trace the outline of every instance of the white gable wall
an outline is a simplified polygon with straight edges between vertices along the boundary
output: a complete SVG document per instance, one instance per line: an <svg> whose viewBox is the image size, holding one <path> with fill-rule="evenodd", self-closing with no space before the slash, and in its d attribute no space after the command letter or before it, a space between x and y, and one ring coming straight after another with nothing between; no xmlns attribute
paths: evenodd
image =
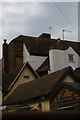
<svg viewBox="0 0 80 120"><path fill-rule="evenodd" d="M53 72L61 69L67 66L67 63L66 58L67 60L65 52L61 50L57 50L53 49L49 51L49 55L50 67L51 72Z"/></svg>
<svg viewBox="0 0 80 120"><path fill-rule="evenodd" d="M23 62L24 64L27 60L33 68L35 70L37 70L41 65L47 58L47 57L40 56L30 55L27 49L26 48L25 44L23 44Z"/></svg>
<svg viewBox="0 0 80 120"><path fill-rule="evenodd" d="M29 58L29 62L35 71L36 70L37 70L47 58L48 57L36 56L30 55Z"/></svg>
<svg viewBox="0 0 80 120"><path fill-rule="evenodd" d="M64 52L66 52L67 58L67 65L68 63L70 67L71 65L74 70L75 70L75 68L79 67L79 63L78 65L80 57L79 56L74 50L72 47L70 47ZM74 61L73 62L69 62L69 59L68 54L73 54L73 57Z"/></svg>
<svg viewBox="0 0 80 120"><path fill-rule="evenodd" d="M78 59L78 65L80 68L80 56Z"/></svg>
<svg viewBox="0 0 80 120"><path fill-rule="evenodd" d="M68 66L71 66L75 71L75 68L79 67L79 60L80 58L76 52L70 47L66 50L60 50L52 49L49 51L49 55L50 67L51 72L53 72L59 70ZM74 61L72 62L69 61L69 57L68 54L73 54L74 56L73 57Z"/></svg>
<svg viewBox="0 0 80 120"><path fill-rule="evenodd" d="M29 53L27 49L26 48L25 44L23 44L23 63L26 63L24 62L29 61Z"/></svg>
<svg viewBox="0 0 80 120"><path fill-rule="evenodd" d="M78 67L80 67L80 56L76 53L72 47L70 47L66 50L61 50L53 49L49 51L49 55L50 67L50 71L53 72L59 70L68 66L71 66L74 70ZM29 62L35 71L36 70L41 66L41 65L47 58L48 57L38 56L30 55L27 49L26 48L25 44L23 44L23 63L27 62L25 61L29 61ZM68 54L73 54L74 56L73 55L74 60L75 61L71 62L70 63L69 58Z"/></svg>

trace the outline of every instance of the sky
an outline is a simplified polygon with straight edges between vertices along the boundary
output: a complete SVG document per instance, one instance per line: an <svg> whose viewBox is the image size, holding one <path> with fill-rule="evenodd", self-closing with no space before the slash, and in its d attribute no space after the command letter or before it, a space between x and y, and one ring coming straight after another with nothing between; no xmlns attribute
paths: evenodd
<svg viewBox="0 0 80 120"><path fill-rule="evenodd" d="M56 2L50 2L49 0L44 2L35 2L31 1L29 2L25 2L25 0L21 1L16 0L16 3L15 0L14 0L11 2L8 0L3 0L3 2L0 2L0 38L0 59L2 56L2 48L3 40L6 39L8 43L13 39L20 35L31 36L38 37L40 34L45 33L49 33L51 34L51 38L61 38L62 40L62 30L65 30L69 32L66 32L64 32L64 39L67 40L74 41L78 41L78 2L67 2L69 1L63 2L60 1ZM52 27L51 28L51 29L48 28Z"/></svg>

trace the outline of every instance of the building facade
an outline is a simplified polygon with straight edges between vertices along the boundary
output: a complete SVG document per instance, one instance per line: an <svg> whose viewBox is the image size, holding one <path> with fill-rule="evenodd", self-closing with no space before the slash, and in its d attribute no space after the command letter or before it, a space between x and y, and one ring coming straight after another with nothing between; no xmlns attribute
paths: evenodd
<svg viewBox="0 0 80 120"><path fill-rule="evenodd" d="M59 70L68 66L71 66L73 69L74 70L79 67L80 67L79 60L80 62L80 56L76 53L72 47L70 47L66 50L61 50L51 49L49 52L49 57L51 72L53 72Z"/></svg>
<svg viewBox="0 0 80 120"><path fill-rule="evenodd" d="M28 107L40 110L44 112L53 111L64 110L80 110L80 81L74 73L71 67L67 67L65 68L60 70L56 72L54 72L50 74L39 78L26 83L20 85L14 90L12 94L11 94L4 100L4 104L7 106L7 110L9 111L11 110L16 111L17 107L22 106L23 108L22 110L24 110L24 106L25 106L25 109L28 110L27 107ZM41 107L40 109L37 107Z"/></svg>

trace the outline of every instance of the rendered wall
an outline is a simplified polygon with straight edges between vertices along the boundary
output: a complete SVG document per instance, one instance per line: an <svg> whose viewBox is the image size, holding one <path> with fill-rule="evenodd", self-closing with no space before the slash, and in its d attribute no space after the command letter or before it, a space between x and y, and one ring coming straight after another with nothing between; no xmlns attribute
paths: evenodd
<svg viewBox="0 0 80 120"><path fill-rule="evenodd" d="M23 44L23 63L25 63L27 61L30 63L34 70L37 70L41 65L47 58L47 57L40 56L30 55L27 49L26 48L25 44Z"/></svg>
<svg viewBox="0 0 80 120"><path fill-rule="evenodd" d="M66 50L61 50L51 49L49 52L49 56L50 66L51 72L53 72L59 70L68 66L70 66L75 70L78 66L79 68L79 60L80 58L76 52L70 47ZM68 54L73 54L73 57L74 61L71 61L70 63Z"/></svg>

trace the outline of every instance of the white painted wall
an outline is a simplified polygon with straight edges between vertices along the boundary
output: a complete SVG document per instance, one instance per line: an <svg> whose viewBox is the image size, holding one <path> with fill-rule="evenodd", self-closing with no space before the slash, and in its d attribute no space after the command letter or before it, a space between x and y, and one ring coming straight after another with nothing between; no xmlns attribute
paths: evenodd
<svg viewBox="0 0 80 120"><path fill-rule="evenodd" d="M29 58L29 62L35 71L36 70L37 70L47 58L48 57L38 56L34 56L30 55Z"/></svg>
<svg viewBox="0 0 80 120"><path fill-rule="evenodd" d="M49 51L49 55L50 67L51 72L52 72L62 69L62 68L67 66L66 57L66 55L64 51L60 50L55 50L53 49Z"/></svg>
<svg viewBox="0 0 80 120"><path fill-rule="evenodd" d="M78 65L80 68L80 56L78 59Z"/></svg>
<svg viewBox="0 0 80 120"><path fill-rule="evenodd" d="M26 48L25 44L23 44L23 63L26 63L24 62L29 61L29 53L27 49Z"/></svg>
<svg viewBox="0 0 80 120"><path fill-rule="evenodd" d="M66 52L67 58L67 65L68 63L70 67L71 65L74 70L78 67L79 67L79 62L80 56L76 53L72 47L70 47L64 52ZM75 60L73 62L69 62L68 55L69 54L74 54L73 59Z"/></svg>
<svg viewBox="0 0 80 120"><path fill-rule="evenodd" d="M49 51L49 55L50 67L51 72L53 72L59 70L68 66L71 66L75 71L75 68L79 67L79 62L80 58L76 52L70 47L66 50L60 50L52 49ZM74 60L75 61L71 62L69 61L69 57L68 54L74 54L74 58L73 56Z"/></svg>
<svg viewBox="0 0 80 120"><path fill-rule="evenodd" d="M78 67L80 67L80 56L76 53L72 47L70 47L66 50L62 50L52 49L49 51L49 55L50 67L50 72L48 73L53 72L59 70L68 66L71 66L74 70ZM41 65L47 58L48 57L38 56L30 55L24 43L23 45L23 63L27 62L25 61L29 61L29 62L35 71L36 70L41 66ZM74 55L73 59L74 57L74 61L72 62L69 61L69 57L68 54L73 54Z"/></svg>
<svg viewBox="0 0 80 120"><path fill-rule="evenodd" d="M48 57L38 56L30 55L24 43L23 46L23 62L24 64L27 60L33 68L35 70L37 70L41 65L47 58Z"/></svg>

